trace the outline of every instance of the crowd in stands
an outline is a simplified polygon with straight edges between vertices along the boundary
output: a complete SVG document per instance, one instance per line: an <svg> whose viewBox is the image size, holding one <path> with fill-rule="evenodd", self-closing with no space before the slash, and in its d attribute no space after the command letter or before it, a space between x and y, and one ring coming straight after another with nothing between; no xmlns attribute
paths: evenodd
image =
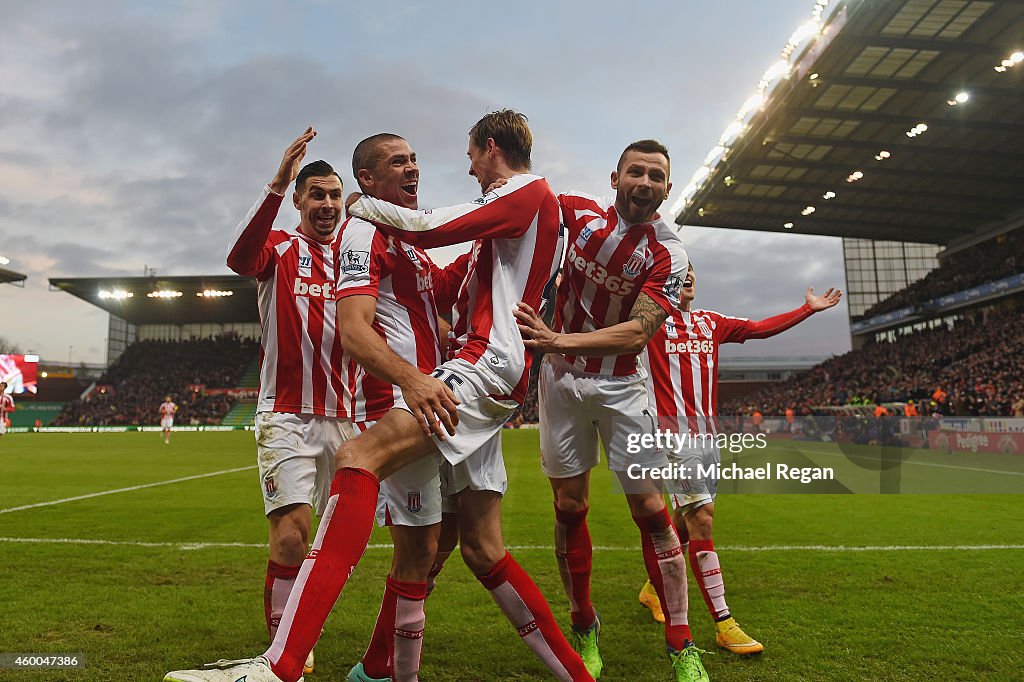
<svg viewBox="0 0 1024 682"><path fill-rule="evenodd" d="M938 298L989 282L1005 278L1024 271L1024 229L1018 229L950 256L944 260L940 266L921 279L867 309L862 319L866 319Z"/></svg>
<svg viewBox="0 0 1024 682"><path fill-rule="evenodd" d="M53 423L58 426L159 424L158 408L168 394L179 407L174 423L181 425L219 424L235 402L235 397L227 395L205 395L205 388L235 388L246 370L256 360L259 343L229 334L220 337L177 342L167 341L140 341L129 346L97 383L97 387L83 400L75 400L66 405L62 413Z"/></svg>
<svg viewBox="0 0 1024 682"><path fill-rule="evenodd" d="M877 343L828 360L810 371L720 406L721 414L752 414L756 410L765 415L783 415L788 407L803 415L811 414L815 406L892 403L914 401L921 416L936 414L948 416L1012 416L1021 409L1024 395L1024 327L1021 323L1024 310L990 310L986 316L980 312L962 319L951 329L945 326L902 336L890 343Z"/></svg>

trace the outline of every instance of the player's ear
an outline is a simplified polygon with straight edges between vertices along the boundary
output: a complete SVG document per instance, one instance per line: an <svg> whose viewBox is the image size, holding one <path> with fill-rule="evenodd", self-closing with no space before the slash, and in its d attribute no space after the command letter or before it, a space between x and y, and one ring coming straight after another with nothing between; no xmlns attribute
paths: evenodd
<svg viewBox="0 0 1024 682"><path fill-rule="evenodd" d="M297 210L300 209L300 196L298 191L294 191L292 199L293 199L293 205Z"/></svg>
<svg viewBox="0 0 1024 682"><path fill-rule="evenodd" d="M611 172L610 181L611 179L611 189L617 189L619 175L617 170Z"/></svg>
<svg viewBox="0 0 1024 682"><path fill-rule="evenodd" d="M672 183L668 181L665 194L665 200L667 200L671 192L672 188Z"/></svg>
<svg viewBox="0 0 1024 682"><path fill-rule="evenodd" d="M374 180L370 169L363 168L358 170L356 174L357 183L360 188L372 188Z"/></svg>

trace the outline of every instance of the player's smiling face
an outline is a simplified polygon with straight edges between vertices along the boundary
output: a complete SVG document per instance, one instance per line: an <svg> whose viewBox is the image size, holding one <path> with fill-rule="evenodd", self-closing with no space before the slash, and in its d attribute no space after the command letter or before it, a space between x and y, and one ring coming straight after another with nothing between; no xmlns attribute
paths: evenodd
<svg viewBox="0 0 1024 682"><path fill-rule="evenodd" d="M662 153L652 153L630 150L623 159L620 168L611 174L611 187L616 190L616 210L623 219L631 223L645 223L653 220L658 208L667 197L671 189L668 160Z"/></svg>
<svg viewBox="0 0 1024 682"><path fill-rule="evenodd" d="M392 139L379 144L376 150L378 161L370 173L362 181L367 194L390 203L412 209L418 208L418 194L419 170L415 153L405 139Z"/></svg>
<svg viewBox="0 0 1024 682"><path fill-rule="evenodd" d="M680 292L681 308L685 310L689 308L690 303L694 300L695 296L696 277L692 265L689 265L684 279L682 288Z"/></svg>
<svg viewBox="0 0 1024 682"><path fill-rule="evenodd" d="M301 195L296 195L293 201L301 216L299 230L302 234L321 242L330 242L343 214L343 187L339 178L333 174L329 176L307 178Z"/></svg>
<svg viewBox="0 0 1024 682"><path fill-rule="evenodd" d="M482 192L486 192L487 189L498 177L497 169L487 149L482 149L476 145L474 141L470 139L468 147L467 155L470 161L469 175L477 179Z"/></svg>

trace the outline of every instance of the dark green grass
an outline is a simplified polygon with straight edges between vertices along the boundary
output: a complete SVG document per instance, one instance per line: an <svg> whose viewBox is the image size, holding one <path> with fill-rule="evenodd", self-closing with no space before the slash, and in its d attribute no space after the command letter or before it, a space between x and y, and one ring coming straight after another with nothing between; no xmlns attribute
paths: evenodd
<svg viewBox="0 0 1024 682"><path fill-rule="evenodd" d="M724 490L717 504L715 541L723 563L730 607L747 630L766 644L766 654L748 661L724 652L704 658L714 680L815 680L1024 679L1024 549L834 552L811 549L753 549L798 546L1024 545L1024 498L1018 495L733 495ZM162 546L0 542L1 652L84 653L88 668L76 671L22 672L0 670L0 680L160 680L164 671L215 659L260 653L265 645L261 592L267 553L261 547L183 548L191 543L263 543L266 531L255 469L1 514L0 538L85 538ZM0 509L251 465L255 458L251 433L175 434L172 447L164 447L157 434L15 434L0 440ZM660 630L635 599L644 577L638 537L621 496L614 495L607 471L595 471L590 524L595 551L593 595L605 623L602 645L608 680L670 680ZM422 676L424 680L550 679L458 558L450 562L427 606L428 622ZM535 431L506 432L506 458L512 485L503 507L506 542L544 591L563 626L569 622L550 545L552 516L549 487L539 472ZM362 652L376 616L389 550L371 548L349 583L317 647L318 672L311 680L340 680ZM1021 462L1005 456L956 456L917 452L914 457L941 467L921 467L902 479L911 489L945 487L950 473L976 488L1019 490L1022 477L946 467L1016 471ZM788 444L740 457L743 467L766 461L808 461L835 468L847 487L877 485L879 473L823 444L802 448ZM691 623L698 645L714 651L714 630L700 594L690 582ZM376 531L372 543L387 543L387 535Z"/></svg>

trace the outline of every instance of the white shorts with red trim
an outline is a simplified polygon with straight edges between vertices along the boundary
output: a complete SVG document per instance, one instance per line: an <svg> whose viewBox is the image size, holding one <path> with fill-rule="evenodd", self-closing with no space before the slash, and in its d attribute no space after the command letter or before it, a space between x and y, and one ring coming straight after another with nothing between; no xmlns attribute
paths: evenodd
<svg viewBox="0 0 1024 682"><path fill-rule="evenodd" d="M503 496L507 490L508 480L502 454L502 432L499 431L473 454L455 466L445 460L441 466L442 509L443 513L454 513L458 510L455 496L467 489L478 491L493 491Z"/></svg>
<svg viewBox="0 0 1024 682"><path fill-rule="evenodd" d="M440 522L442 510L441 476L440 469L443 459L435 453L418 459L399 470L381 482L376 511L376 521L380 527L395 525L400 526L429 526ZM375 421L353 423L356 434L361 433L374 425Z"/></svg>
<svg viewBox="0 0 1024 682"><path fill-rule="evenodd" d="M342 442L352 437L353 431L350 421L316 415L267 412L258 412L254 419L259 471L266 513L293 504L309 504L319 516L325 508L335 470L335 455Z"/></svg>
<svg viewBox="0 0 1024 682"><path fill-rule="evenodd" d="M623 473L633 464L649 467L661 467L668 463L662 450L644 449L637 453L630 453L628 445L631 436L655 433L655 421L650 411L645 374L641 372L625 377L587 374L572 366L560 356L549 354L544 358L539 375L539 405L542 470L550 478L566 478L582 474L598 465L600 461L599 439L607 454L609 470Z"/></svg>
<svg viewBox="0 0 1024 682"><path fill-rule="evenodd" d="M502 397L507 390L494 378L465 360L456 359L445 362L434 371L433 375L450 387L459 401L458 410L459 420L454 437L448 434L444 440L433 435L433 440L439 451L449 463L457 465L485 446L496 434L500 438L501 429L519 406L515 401ZM395 408L411 411L400 397L395 403Z"/></svg>

